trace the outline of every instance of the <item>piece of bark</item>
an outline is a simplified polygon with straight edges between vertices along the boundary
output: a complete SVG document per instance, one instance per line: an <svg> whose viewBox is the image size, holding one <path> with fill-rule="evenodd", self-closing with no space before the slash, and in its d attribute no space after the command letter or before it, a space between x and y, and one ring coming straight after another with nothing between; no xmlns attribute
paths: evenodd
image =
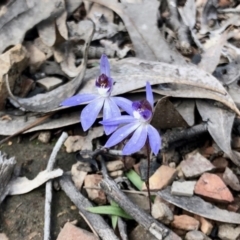
<svg viewBox="0 0 240 240"><path fill-rule="evenodd" d="M162 239L167 237L169 239L176 240L181 239L181 238L169 229L157 221L151 216L145 212L136 205L119 189L117 185L107 174L107 172L102 156L100 156L102 165L102 170L104 178L100 184L105 193L113 200L127 213L132 217L141 225L153 235L158 239Z"/></svg>
<svg viewBox="0 0 240 240"><path fill-rule="evenodd" d="M83 196L76 188L71 180L71 176L64 174L60 179L60 183L61 187L63 190L71 200L78 208L79 210L91 224L92 226L102 239L107 240L119 240L119 238L115 235L113 231L104 220L100 215L94 214L85 210L87 209L85 208L92 207L94 206L88 201L88 199Z"/></svg>
<svg viewBox="0 0 240 240"><path fill-rule="evenodd" d="M16 163L15 157L10 158L8 159L5 154L0 151L0 204L8 194L9 190L8 185L11 179Z"/></svg>

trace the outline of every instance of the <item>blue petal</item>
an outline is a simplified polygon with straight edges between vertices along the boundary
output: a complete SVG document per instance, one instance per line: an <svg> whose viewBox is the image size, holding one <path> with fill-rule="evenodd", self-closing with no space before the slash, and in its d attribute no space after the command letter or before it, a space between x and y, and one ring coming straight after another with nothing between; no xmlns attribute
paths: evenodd
<svg viewBox="0 0 240 240"><path fill-rule="evenodd" d="M116 125L118 125L126 123L138 122L139 121L135 118L131 116L125 115L123 115L121 116L109 119L103 120L105 121L101 121L98 123L100 123L107 126Z"/></svg>
<svg viewBox="0 0 240 240"><path fill-rule="evenodd" d="M127 143L123 149L123 151L122 151L124 155L129 155L139 151L145 144L147 139L147 127L146 125L142 125L135 131L133 135Z"/></svg>
<svg viewBox="0 0 240 240"><path fill-rule="evenodd" d="M108 119L114 118L115 117L119 117L121 114L119 109L115 102L109 97L108 99L107 97L104 103L103 114L103 120ZM110 134L117 129L118 125L117 124L109 126L105 125L104 126L104 130L106 135L108 135Z"/></svg>
<svg viewBox="0 0 240 240"><path fill-rule="evenodd" d="M154 101L154 100L151 86L149 82L147 82L146 85L146 98L151 105L153 109Z"/></svg>
<svg viewBox="0 0 240 240"><path fill-rule="evenodd" d="M87 103L97 98L98 96L94 94L78 94L80 95L76 95L72 97L66 99L59 105L64 106L76 106L82 104Z"/></svg>
<svg viewBox="0 0 240 240"><path fill-rule="evenodd" d="M100 62L100 66L101 74L105 74L106 76L110 77L110 65L107 57L104 53L101 57Z"/></svg>
<svg viewBox="0 0 240 240"><path fill-rule="evenodd" d="M149 124L148 127L148 136L149 142L152 152L156 155L157 155L161 147L161 139L160 135L156 129Z"/></svg>
<svg viewBox="0 0 240 240"><path fill-rule="evenodd" d="M125 98L121 97L112 97L112 98L118 106L128 113L130 115L132 115L133 111L132 105L132 101L129 100Z"/></svg>
<svg viewBox="0 0 240 240"><path fill-rule="evenodd" d="M114 132L108 140L104 147L106 147L108 148L113 146L119 143L131 134L134 130L138 128L141 124L140 122L130 123L120 128Z"/></svg>
<svg viewBox="0 0 240 240"><path fill-rule="evenodd" d="M82 110L80 118L81 123L84 131L88 130L93 124L95 121L99 113L102 108L105 99L103 98L98 98L90 103Z"/></svg>

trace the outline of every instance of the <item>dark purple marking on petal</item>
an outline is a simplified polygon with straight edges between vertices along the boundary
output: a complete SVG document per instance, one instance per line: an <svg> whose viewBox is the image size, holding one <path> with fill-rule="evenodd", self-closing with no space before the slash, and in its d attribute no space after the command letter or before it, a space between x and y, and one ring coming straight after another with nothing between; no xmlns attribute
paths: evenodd
<svg viewBox="0 0 240 240"><path fill-rule="evenodd" d="M150 104L147 100L143 100L139 101L136 101L132 103L132 107L134 111L136 111L146 120L150 120L152 116L152 108Z"/></svg>
<svg viewBox="0 0 240 240"><path fill-rule="evenodd" d="M106 74L102 74L97 78L95 83L96 87L100 88L111 89L113 84L113 83L112 79L105 75Z"/></svg>

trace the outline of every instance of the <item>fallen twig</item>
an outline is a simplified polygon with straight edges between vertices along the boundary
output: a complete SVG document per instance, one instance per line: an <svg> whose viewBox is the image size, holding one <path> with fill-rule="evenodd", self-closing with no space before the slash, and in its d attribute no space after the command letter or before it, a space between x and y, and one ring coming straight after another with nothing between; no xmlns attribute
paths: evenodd
<svg viewBox="0 0 240 240"><path fill-rule="evenodd" d="M49 240L51 239L50 235L50 231L51 223L50 225L51 215L51 211L52 193L52 182L51 180L46 183L45 206L44 226L44 240ZM47 171L51 171L53 170L56 159L57 154L60 149L67 138L68 136L69 135L65 132L64 131L58 140L53 150L49 159L48 164L46 169Z"/></svg>
<svg viewBox="0 0 240 240"><path fill-rule="evenodd" d="M118 219L118 227L119 233L122 239L123 240L128 240L127 231L126 224L120 216Z"/></svg>
<svg viewBox="0 0 240 240"><path fill-rule="evenodd" d="M100 185L106 194L113 200L127 213L132 217L141 225L159 240L163 239L167 237L172 240L180 240L181 238L169 229L157 221L152 217L141 209L136 205L121 191L113 180L108 176L106 167L103 158L100 154L99 158L101 159L102 171L104 177Z"/></svg>
<svg viewBox="0 0 240 240"><path fill-rule="evenodd" d="M115 235L113 231L104 220L100 215L94 214L90 212L86 211L86 208L91 207L93 207L89 200L84 197L76 188L71 180L71 176L64 174L60 179L60 183L61 187L74 204L78 207L79 210L91 224L92 226L101 238L105 240L119 240L119 238Z"/></svg>

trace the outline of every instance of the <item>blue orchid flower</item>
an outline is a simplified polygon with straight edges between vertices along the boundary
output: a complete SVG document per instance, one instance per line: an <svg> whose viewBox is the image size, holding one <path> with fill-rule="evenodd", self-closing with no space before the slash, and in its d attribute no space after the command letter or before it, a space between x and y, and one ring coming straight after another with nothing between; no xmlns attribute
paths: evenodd
<svg viewBox="0 0 240 240"><path fill-rule="evenodd" d="M101 72L100 76L96 80L95 85L98 92L97 94L82 94L76 95L65 100L60 104L63 106L75 106L83 104L89 103L82 111L80 116L80 120L84 131L88 130L92 126L101 110L103 109L103 120L117 117L121 116L121 113L119 107L128 113L132 111L131 107L132 103L131 101L122 97L111 97L111 94L113 86L113 80L110 76L110 67L108 59L106 55L102 55L100 61L100 68ZM107 136L116 129L118 125L107 125L103 128Z"/></svg>
<svg viewBox="0 0 240 240"><path fill-rule="evenodd" d="M123 124L125 124L115 131L111 136L106 143L104 147L109 148L119 143L126 138L131 134L132 135L124 147L122 151L124 155L128 155L134 153L138 151L145 145L147 140L148 140L150 147L152 151L156 156L159 151L161 146L161 139L159 133L153 126L149 125L153 115L153 107L154 101L151 86L147 81L146 88L146 100L132 102L132 112L130 116L124 116L116 117L99 122L105 126L113 126Z"/></svg>

